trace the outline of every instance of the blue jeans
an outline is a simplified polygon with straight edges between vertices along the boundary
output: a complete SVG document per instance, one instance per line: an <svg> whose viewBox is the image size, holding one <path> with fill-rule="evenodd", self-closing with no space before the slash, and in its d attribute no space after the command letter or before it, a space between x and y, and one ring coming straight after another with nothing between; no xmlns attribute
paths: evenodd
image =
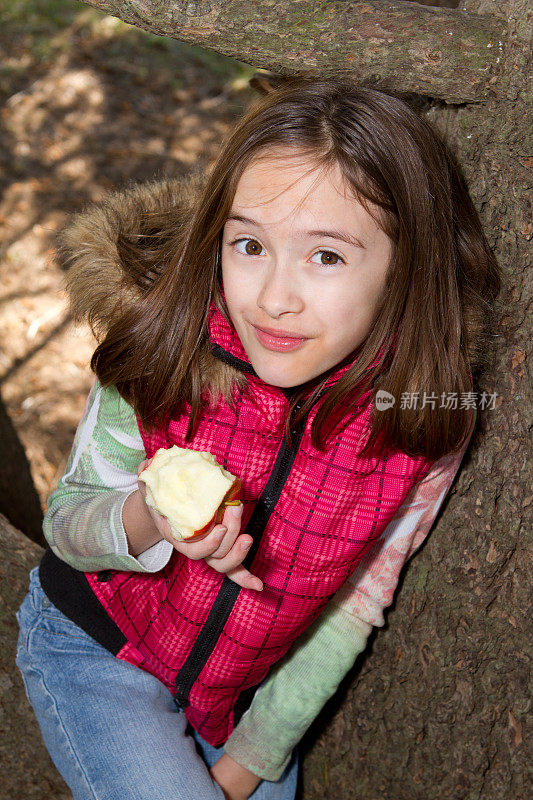
<svg viewBox="0 0 533 800"><path fill-rule="evenodd" d="M43 593L36 568L31 571L29 591L17 614L20 629L17 652L17 665L21 672L29 700L37 717L45 744L57 768L72 791L74 800L224 800L223 792L211 777L208 770L224 752L223 747L213 748L188 726L185 714L177 710L169 690L151 674L116 658L58 610ZM277 783L263 780L249 798L255 800L294 800L297 782L298 758L296 748L286 769Z"/></svg>

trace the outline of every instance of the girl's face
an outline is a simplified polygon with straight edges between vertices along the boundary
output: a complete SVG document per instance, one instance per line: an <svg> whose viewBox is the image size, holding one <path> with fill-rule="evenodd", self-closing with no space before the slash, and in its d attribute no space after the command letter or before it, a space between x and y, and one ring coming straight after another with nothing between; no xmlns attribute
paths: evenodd
<svg viewBox="0 0 533 800"><path fill-rule="evenodd" d="M372 328L391 256L391 242L372 217L356 199L346 184L338 166L326 171L310 167L309 161L286 151L271 151L268 155L252 163L244 172L238 184L232 208L223 232L222 261L223 288L230 317L257 375L271 385L286 388L300 385L320 375L343 360L365 339Z"/></svg>

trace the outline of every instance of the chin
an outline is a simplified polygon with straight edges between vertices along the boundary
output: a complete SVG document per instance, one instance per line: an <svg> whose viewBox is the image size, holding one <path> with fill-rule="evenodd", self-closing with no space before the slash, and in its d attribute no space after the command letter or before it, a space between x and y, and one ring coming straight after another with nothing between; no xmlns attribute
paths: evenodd
<svg viewBox="0 0 533 800"><path fill-rule="evenodd" d="M316 377L312 374L302 374L296 373L290 374L284 373L279 370L267 369L269 368L262 369L258 366L253 365L255 371L259 378L269 385L284 389L297 387Z"/></svg>
<svg viewBox="0 0 533 800"><path fill-rule="evenodd" d="M272 375L269 373L262 373L255 370L259 378L269 385L280 388L291 388L297 386L300 382L296 380L292 380L289 378L282 378L278 376Z"/></svg>

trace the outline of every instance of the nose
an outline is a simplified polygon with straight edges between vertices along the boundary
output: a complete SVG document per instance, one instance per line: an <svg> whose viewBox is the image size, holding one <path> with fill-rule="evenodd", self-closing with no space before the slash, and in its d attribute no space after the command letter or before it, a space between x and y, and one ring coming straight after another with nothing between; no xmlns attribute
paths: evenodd
<svg viewBox="0 0 533 800"><path fill-rule="evenodd" d="M278 263L270 265L264 275L257 301L258 306L269 316L276 320L286 313L300 313L304 307L304 302L295 277L290 268L287 264Z"/></svg>

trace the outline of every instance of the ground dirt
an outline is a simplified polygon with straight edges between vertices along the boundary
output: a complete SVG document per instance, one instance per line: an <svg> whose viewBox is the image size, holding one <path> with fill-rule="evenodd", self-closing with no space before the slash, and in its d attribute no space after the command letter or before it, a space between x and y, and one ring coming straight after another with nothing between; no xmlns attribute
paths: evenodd
<svg viewBox="0 0 533 800"><path fill-rule="evenodd" d="M92 377L88 366L95 342L87 327L72 324L63 287L64 276L55 259L56 235L72 214L129 182L186 174L192 168L210 165L231 122L249 103L253 95L247 84L252 70L228 59L139 31L72 0L34 0L22 3L14 2L0 31L0 50L4 53L0 73L0 307L0 393L28 456L34 481L43 507L64 467Z"/></svg>

